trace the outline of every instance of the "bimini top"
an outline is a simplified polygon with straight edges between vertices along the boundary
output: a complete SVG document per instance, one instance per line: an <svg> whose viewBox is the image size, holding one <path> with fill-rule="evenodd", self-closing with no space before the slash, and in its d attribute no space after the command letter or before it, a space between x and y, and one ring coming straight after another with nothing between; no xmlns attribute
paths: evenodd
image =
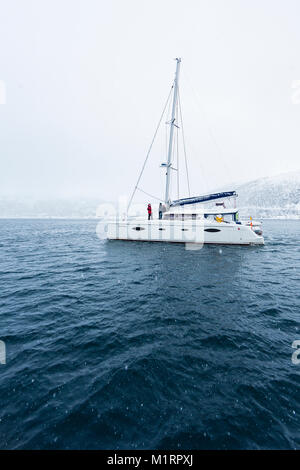
<svg viewBox="0 0 300 470"><path fill-rule="evenodd" d="M207 202L213 200L230 197L233 196L237 196L237 195L236 191L226 191L228 192L223 192L217 193L201 196L192 197L175 200L170 203L170 207L179 206L190 204L193 204Z"/></svg>

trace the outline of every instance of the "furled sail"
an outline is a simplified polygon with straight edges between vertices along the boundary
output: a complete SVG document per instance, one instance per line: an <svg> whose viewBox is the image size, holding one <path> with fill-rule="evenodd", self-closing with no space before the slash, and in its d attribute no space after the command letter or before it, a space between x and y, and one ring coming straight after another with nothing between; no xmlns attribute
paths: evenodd
<svg viewBox="0 0 300 470"><path fill-rule="evenodd" d="M236 191L226 191L228 192L223 192L206 195L179 199L175 200L170 203L170 207L179 206L190 204L193 204L206 202L218 199L230 197L234 196L238 196L237 195Z"/></svg>

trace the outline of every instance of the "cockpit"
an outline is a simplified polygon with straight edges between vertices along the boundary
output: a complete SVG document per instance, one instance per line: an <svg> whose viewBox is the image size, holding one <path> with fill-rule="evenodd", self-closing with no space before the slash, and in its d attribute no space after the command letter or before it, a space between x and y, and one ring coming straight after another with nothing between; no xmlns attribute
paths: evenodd
<svg viewBox="0 0 300 470"><path fill-rule="evenodd" d="M164 213L163 219L168 220L188 221L191 220L205 220L229 223L236 222L234 223L239 223L239 218L237 209L232 210L226 209L225 210L218 212L215 210L207 210L206 212L182 211L169 211Z"/></svg>

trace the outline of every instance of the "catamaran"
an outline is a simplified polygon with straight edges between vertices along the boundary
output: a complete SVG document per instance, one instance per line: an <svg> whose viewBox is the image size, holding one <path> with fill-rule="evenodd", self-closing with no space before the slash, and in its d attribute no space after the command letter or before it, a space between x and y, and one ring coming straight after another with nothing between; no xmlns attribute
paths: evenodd
<svg viewBox="0 0 300 470"><path fill-rule="evenodd" d="M135 217L128 216L131 203L136 192L155 138L157 133L157 127L153 140L127 208L127 215L108 222L107 227L107 239L112 240L123 240L157 242L167 242L184 243L192 249L205 244L254 245L264 245L264 240L260 221L253 221L251 217L245 221L239 221L239 214L236 204L237 195L236 191L225 191L199 196L182 198L171 200L170 195L170 185L172 173L177 170L174 165L175 130L179 129L181 121L179 117L178 107L179 93L178 88L181 59L177 57L175 76L167 102L172 101L171 119L166 123L170 126L168 143L167 162L160 165L166 170L166 181L164 195L157 218ZM163 113L163 117L167 104L166 104ZM158 128L162 119L161 117Z"/></svg>

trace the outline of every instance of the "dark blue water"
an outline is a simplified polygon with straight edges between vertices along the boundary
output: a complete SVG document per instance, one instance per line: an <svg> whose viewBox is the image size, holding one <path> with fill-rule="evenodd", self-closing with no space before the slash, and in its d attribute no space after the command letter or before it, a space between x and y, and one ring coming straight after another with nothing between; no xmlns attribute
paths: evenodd
<svg viewBox="0 0 300 470"><path fill-rule="evenodd" d="M8 363L0 365L0 449L56 449L170 448L175 449L300 448L300 366L292 363L292 342L300 338L300 296L299 292L300 244L300 221L264 221L266 246L259 247L206 246L200 251L186 251L183 245L101 241L96 237L96 221L36 220L0 220L0 339L6 342Z"/></svg>

